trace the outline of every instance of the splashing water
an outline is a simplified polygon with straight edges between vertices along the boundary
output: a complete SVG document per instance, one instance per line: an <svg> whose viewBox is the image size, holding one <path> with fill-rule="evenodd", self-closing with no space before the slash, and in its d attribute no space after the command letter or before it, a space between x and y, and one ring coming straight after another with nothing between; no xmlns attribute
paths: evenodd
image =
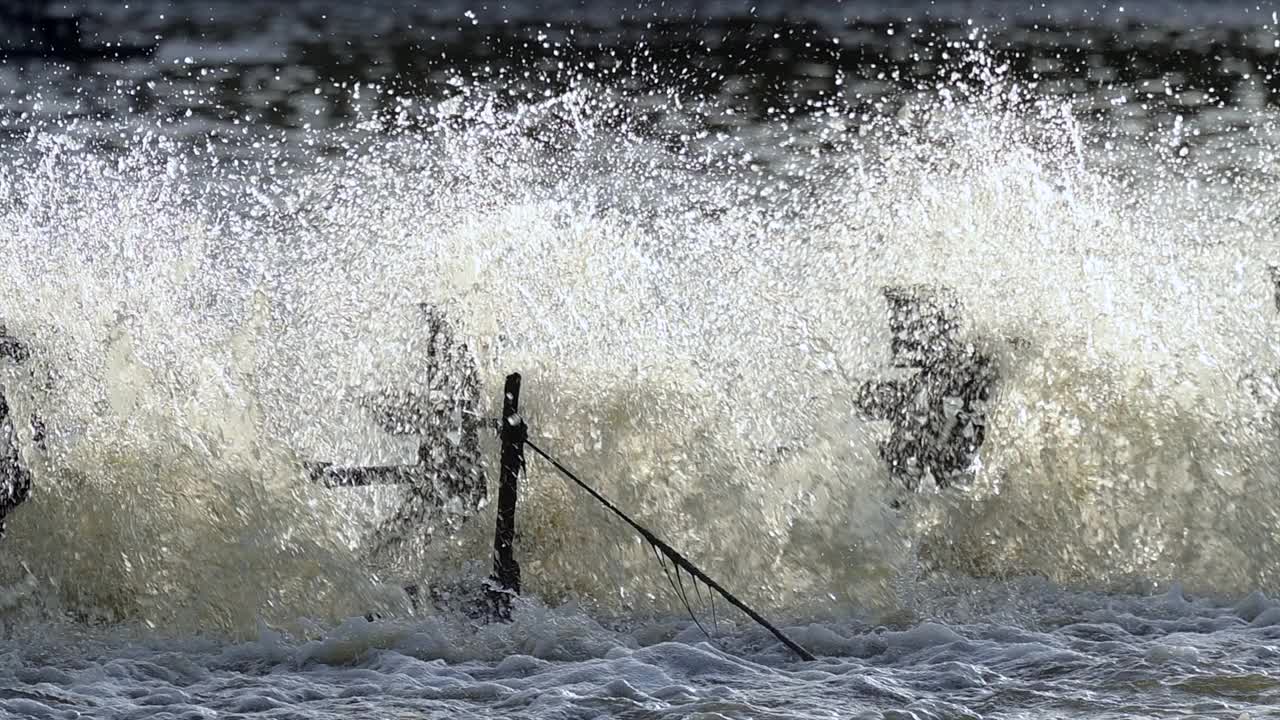
<svg viewBox="0 0 1280 720"><path fill-rule="evenodd" d="M137 133L122 151L100 150L74 126L43 128L9 147L0 180L5 267L0 277L6 324L39 350L36 369L4 367L4 384L21 418L38 409L52 428L49 452L26 451L39 476L36 498L16 516L3 561L14 580L30 572L51 600L85 615L251 632L259 618L338 617L403 606L399 582L447 577L486 554L491 514L390 567L370 565L361 541L394 496L326 491L308 485L299 461L405 462L414 448L379 431L358 400L380 386L416 383L425 371L416 306L427 301L459 318L494 399L505 371L524 372L531 430L604 490L755 602L797 614L902 603L902 586L924 568L1001 576L1031 574L1094 586L1176 577L1192 588L1235 593L1275 584L1275 367L1280 367L1264 264L1275 253L1273 184L1265 174L1224 184L1155 153L1142 179L1124 177L1101 139L1063 107L1035 98L978 55L973 77L833 139L830 150L764 172L734 138L670 149L630 126L626 98L582 88L513 108L479 86L397 128L362 123L296 140L249 139L236 148ZM874 450L883 428L859 420L851 401L859 378L888 374L881 286L919 281L953 287L966 309L969 329L999 357L1004 378L973 488L912 499L904 513L887 506L899 494ZM518 542L530 591L552 603L574 598L613 612L672 607L653 562L636 540L535 462L523 491Z"/></svg>
<svg viewBox="0 0 1280 720"><path fill-rule="evenodd" d="M1267 266L1280 261L1274 16L1253 7L1246 27L1191 27L1166 32L1111 23L1167 15L1164 5L1077 12L1079 26L1004 27L1000 43L965 21L855 21L814 9L816 27L751 19L684 23L656 11L635 26L488 28L484 7L441 24L317 4L329 39L247 3L153 30L152 5L141 1L103 10L102 22L126 16L136 43L164 36L156 60L80 67L0 62L0 75L19 91L0 105L0 321L33 350L23 365L0 359L0 378L36 488L0 543L0 715L266 714L491 716L638 715L857 717L1098 716L1250 717L1278 707L1277 523L1280 510L1280 314ZM476 360L491 418L506 372L524 374L522 410L539 442L823 659L801 664L742 618L690 591L710 639L691 623L645 544L532 456L522 484L516 543L526 591L510 624L480 625L448 608L412 607L403 585L468 596L488 569L495 509L487 504L455 533L446 517L428 513L398 554L375 553L371 539L405 499L397 488L329 489L309 481L306 463L395 464L413 462L419 439L384 433L368 399L381 392L423 392L433 376L422 303L449 317ZM961 302L962 339L996 361L1000 379L970 484L904 489L877 450L891 429L863 418L856 398L865 379L894 379L884 287L944 286ZM219 57L196 35L242 25L244 55ZM490 32L487 52L465 55L471 32ZM38 413L48 433L42 448L26 419Z"/></svg>

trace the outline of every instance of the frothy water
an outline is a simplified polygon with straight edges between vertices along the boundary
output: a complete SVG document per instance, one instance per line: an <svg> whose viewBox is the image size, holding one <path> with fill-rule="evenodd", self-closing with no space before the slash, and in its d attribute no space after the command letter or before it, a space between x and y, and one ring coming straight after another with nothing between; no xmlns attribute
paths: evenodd
<svg viewBox="0 0 1280 720"><path fill-rule="evenodd" d="M1229 150L1185 152L1196 129L1179 124L1134 139L1027 84L978 41L950 47L963 71L872 113L833 97L794 120L782 112L738 132L698 125L726 108L672 91L659 107L672 133L656 139L644 103L582 71L567 89L513 102L490 82L460 83L444 103L402 102L396 122L362 117L334 129L279 133L265 125L193 140L180 126L121 120L125 141L107 148L93 120L44 122L4 148L0 172L0 309L6 326L34 349L35 363L0 366L0 382L19 419L38 412L50 429L45 450L17 423L36 494L11 517L0 563L9 652L0 707L24 715L195 713L484 712L826 717L835 698L867 716L956 717L1024 712L1222 716L1277 703L1275 643L1280 449L1280 313L1266 265L1277 262L1274 117L1267 109L1238 110ZM532 458L517 518L526 594L511 625L478 626L447 611L413 610L401 586L470 587L487 572L494 509L391 560L370 556L369 531L399 500L395 491L329 490L307 482L303 460L367 464L411 461L415 441L383 434L360 401L378 389L419 386L428 372L419 303L448 311L477 358L493 416L505 372L524 374L524 412L534 438L744 598L777 616L823 660L805 666L722 605L712 641L685 619L647 545ZM997 358L1002 378L972 486L907 494L876 452L885 427L861 419L853 400L862 379L892 376L882 286L918 283L951 287L964 305L967 337Z"/></svg>

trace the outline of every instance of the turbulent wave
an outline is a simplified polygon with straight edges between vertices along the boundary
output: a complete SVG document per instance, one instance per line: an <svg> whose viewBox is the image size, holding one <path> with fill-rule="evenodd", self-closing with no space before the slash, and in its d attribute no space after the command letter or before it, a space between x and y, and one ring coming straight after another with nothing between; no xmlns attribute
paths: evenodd
<svg viewBox="0 0 1280 720"><path fill-rule="evenodd" d="M393 568L369 564L359 539L389 498L309 487L299 461L384 462L409 459L413 447L380 433L357 401L367 391L422 376L416 304L433 302L461 320L495 402L505 371L523 371L531 432L611 496L751 600L794 614L902 603L902 588L924 571L1040 576L1092 585L1171 577L1224 594L1276 585L1277 397L1268 375L1280 367L1277 322L1264 265L1276 257L1274 191L1265 174L1224 180L1151 146L1128 149L1145 164L1137 180L1118 170L1105 136L1064 108L1033 100L986 63L980 74L889 117L844 116L833 104L825 151L795 154L780 170L761 169L733 136L674 147L630 128L625 98L576 92L509 109L478 89L396 130L358 125L299 146L252 138L251 155L139 134L122 150L94 149L73 128L48 128L9 148L0 175L0 313L39 352L36 368L3 367L3 383L22 417L38 409L52 427L49 452L25 451L37 474L36 496L14 516L0 564L47 602L89 616L245 632L260 618L281 622L403 609L400 583L465 575L486 559L492 510ZM859 379L890 374L880 286L924 281L954 287L966 308L970 332L1000 358L1004 378L975 485L903 499L875 452L883 428L860 420L851 401ZM534 461L520 506L518 546L529 591L552 603L570 599L624 613L675 606L657 566L637 539Z"/></svg>

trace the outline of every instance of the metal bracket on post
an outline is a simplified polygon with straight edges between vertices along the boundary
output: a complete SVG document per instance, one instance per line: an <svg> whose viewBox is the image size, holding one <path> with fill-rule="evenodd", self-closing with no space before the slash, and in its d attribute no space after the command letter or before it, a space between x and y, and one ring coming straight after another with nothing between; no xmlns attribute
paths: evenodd
<svg viewBox="0 0 1280 720"><path fill-rule="evenodd" d="M520 374L514 373L507 376L504 389L503 411L499 431L501 446L501 462L499 496L494 542L494 571L490 582L489 595L496 615L503 620L510 620L512 596L520 593L520 567L514 556L515 514L518 495L518 477L524 466L524 446L527 439L527 427L519 414Z"/></svg>

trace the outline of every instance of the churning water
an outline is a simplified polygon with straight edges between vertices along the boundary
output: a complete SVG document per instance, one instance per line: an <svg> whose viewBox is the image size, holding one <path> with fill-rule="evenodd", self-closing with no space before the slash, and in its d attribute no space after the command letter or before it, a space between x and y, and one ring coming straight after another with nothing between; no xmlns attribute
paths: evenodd
<svg viewBox="0 0 1280 720"><path fill-rule="evenodd" d="M89 37L160 42L155 59L81 64L6 61L0 154L0 317L34 352L30 364L0 364L0 383L20 419L37 412L49 427L44 450L17 424L36 492L9 520L0 558L0 712L22 717L1086 717L1265 717L1280 705L1280 375L1280 312L1267 264L1280 262L1275 15L1250 7L1015 13L972 20L964 12L875 16L815 9L795 19L736 7L592 13L574 25L571 13L310 9L284 21L268 5L192 6L88 6L102 26ZM467 594L488 571L494 508L393 558L370 556L368 531L399 499L394 491L330 490L308 483L302 462L409 463L417 441L383 434L361 400L376 390L419 386L427 371L419 303L445 308L476 354L494 415L504 374L520 370L531 435L819 656L803 663L741 615L689 589L706 634L689 618L647 545L533 458L516 520L526 592L510 624L482 625L447 607L414 609L400 587L411 582ZM950 287L963 304L967 335L997 359L1002 376L973 483L907 494L878 457L885 426L862 420L853 400L863 379L892 376L883 286L920 283Z"/></svg>

